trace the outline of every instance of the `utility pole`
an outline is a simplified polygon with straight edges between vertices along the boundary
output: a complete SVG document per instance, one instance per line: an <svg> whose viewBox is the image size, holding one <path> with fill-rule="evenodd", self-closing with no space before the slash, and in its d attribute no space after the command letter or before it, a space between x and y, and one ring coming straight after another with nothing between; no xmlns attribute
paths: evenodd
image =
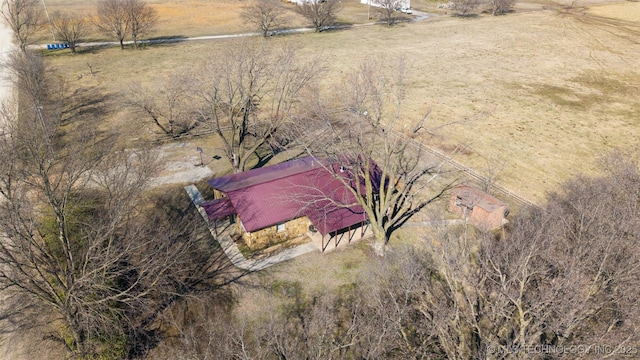
<svg viewBox="0 0 640 360"><path fill-rule="evenodd" d="M200 164L197 165L199 166L203 166L204 168L203 155L203 149L201 147L197 147L197 149L196 149L200 156Z"/></svg>
<svg viewBox="0 0 640 360"><path fill-rule="evenodd" d="M49 14L45 1L46 0L42 0L42 3L50 26L50 30L53 38L54 43L56 41L53 27Z"/></svg>

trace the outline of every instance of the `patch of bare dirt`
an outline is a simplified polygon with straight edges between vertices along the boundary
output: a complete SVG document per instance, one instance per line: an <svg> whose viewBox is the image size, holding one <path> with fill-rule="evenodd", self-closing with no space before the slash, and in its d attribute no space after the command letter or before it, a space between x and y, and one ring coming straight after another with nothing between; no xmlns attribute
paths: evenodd
<svg viewBox="0 0 640 360"><path fill-rule="evenodd" d="M161 170L158 177L154 178L151 183L153 187L158 186L172 184L189 184L197 182L208 177L213 177L213 172L206 164L202 165L200 155L195 144L188 142L181 142L164 145L154 150L161 164Z"/></svg>

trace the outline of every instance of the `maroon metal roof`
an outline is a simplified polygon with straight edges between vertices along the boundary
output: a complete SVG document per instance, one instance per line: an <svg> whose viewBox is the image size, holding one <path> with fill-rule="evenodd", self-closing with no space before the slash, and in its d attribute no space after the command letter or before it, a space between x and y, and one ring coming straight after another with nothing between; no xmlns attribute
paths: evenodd
<svg viewBox="0 0 640 360"><path fill-rule="evenodd" d="M236 214L236 212L229 198L226 197L224 198L203 202L201 205L205 210L208 216L209 221L213 221L221 219L231 215Z"/></svg>
<svg viewBox="0 0 640 360"><path fill-rule="evenodd" d="M210 180L208 182L213 188L226 193L238 189L243 188L262 183L281 178L291 175L322 167L321 162L310 156L304 158L292 160L269 166L250 170Z"/></svg>
<svg viewBox="0 0 640 360"><path fill-rule="evenodd" d="M250 232L281 223L306 215L314 226L324 235L365 221L367 217L362 208L356 202L354 196L339 179L334 177L334 173L326 169L315 158L308 157L212 180L208 183L216 189L225 192L241 220L246 231Z"/></svg>

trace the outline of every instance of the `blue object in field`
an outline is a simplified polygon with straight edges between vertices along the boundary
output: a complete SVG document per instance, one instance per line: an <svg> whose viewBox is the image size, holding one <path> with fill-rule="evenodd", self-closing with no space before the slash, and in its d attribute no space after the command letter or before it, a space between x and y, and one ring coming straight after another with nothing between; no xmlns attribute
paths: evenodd
<svg viewBox="0 0 640 360"><path fill-rule="evenodd" d="M70 45L67 43L63 43L65 44L47 44L47 49L49 50L53 50L70 48Z"/></svg>

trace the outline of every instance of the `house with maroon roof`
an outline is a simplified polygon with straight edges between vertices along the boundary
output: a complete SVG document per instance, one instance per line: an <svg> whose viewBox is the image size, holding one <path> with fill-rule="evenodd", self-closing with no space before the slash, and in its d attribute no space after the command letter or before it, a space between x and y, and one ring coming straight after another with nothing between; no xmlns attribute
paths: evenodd
<svg viewBox="0 0 640 360"><path fill-rule="evenodd" d="M346 231L350 233L368 223L367 216L343 180L337 177L343 173L347 174L339 165L310 157L306 157L261 168L255 169L210 180L209 184L214 190L214 199L202 204L211 223L228 217L235 221L247 246L252 249L258 249L311 232L317 232L322 235L323 251L325 242Z"/></svg>
<svg viewBox="0 0 640 360"><path fill-rule="evenodd" d="M448 210L468 221L473 225L483 231L488 231L496 228L502 225L509 212L506 203L479 189L466 185L458 185L452 189Z"/></svg>

